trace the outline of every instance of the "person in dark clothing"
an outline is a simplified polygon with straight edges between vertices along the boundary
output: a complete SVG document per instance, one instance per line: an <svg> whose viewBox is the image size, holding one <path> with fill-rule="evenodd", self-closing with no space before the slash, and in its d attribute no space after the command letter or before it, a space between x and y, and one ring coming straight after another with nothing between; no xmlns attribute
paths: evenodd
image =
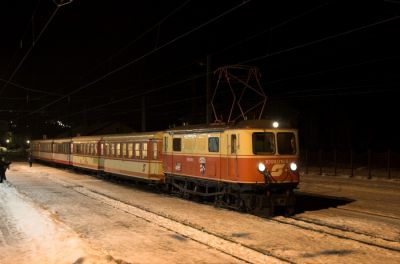
<svg viewBox="0 0 400 264"><path fill-rule="evenodd" d="M28 162L30 167L32 167L33 159L32 153L30 152L28 156Z"/></svg>
<svg viewBox="0 0 400 264"><path fill-rule="evenodd" d="M0 158L0 183L2 183L4 179L5 181L6 179L6 175L5 173L11 163L11 162L5 160L4 156L3 158Z"/></svg>

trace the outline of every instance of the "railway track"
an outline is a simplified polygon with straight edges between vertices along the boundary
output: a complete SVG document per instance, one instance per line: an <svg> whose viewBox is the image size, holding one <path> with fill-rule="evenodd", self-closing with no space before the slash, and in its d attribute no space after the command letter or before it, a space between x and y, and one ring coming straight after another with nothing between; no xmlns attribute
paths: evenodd
<svg viewBox="0 0 400 264"><path fill-rule="evenodd" d="M388 215L372 212L365 211L352 209L346 208L336 208L334 209L340 210L352 212L362 214L378 217L386 218L395 220L399 220L400 222L400 217L392 216L393 215Z"/></svg>
<svg viewBox="0 0 400 264"><path fill-rule="evenodd" d="M67 181L61 180L51 175L44 175L53 181L67 188L71 189L84 195L142 219L148 222L162 227L207 246L215 249L226 254L248 263L293 263L293 261L274 255L273 253L247 246L222 236L209 232L201 227L197 227L188 223L174 219L170 216L157 213L141 206L128 204L106 195Z"/></svg>
<svg viewBox="0 0 400 264"><path fill-rule="evenodd" d="M291 263L291 259L286 259L264 249L255 248L237 242L230 239L208 231L200 227L197 227L164 214L160 214L139 206L125 203L116 199L89 189L51 177L53 180L84 195L100 201L111 206L177 233L181 235L230 255L246 262L253 263ZM351 227L343 227L324 223L318 220L308 219L300 217L288 217L279 216L272 218L266 218L264 220L291 226L318 233L356 242L375 247L396 252L400 252L400 241L392 240L374 235L353 230ZM391 219L399 219L395 217L382 215L350 209L338 208L334 208L339 210L352 211L358 213L390 218Z"/></svg>
<svg viewBox="0 0 400 264"><path fill-rule="evenodd" d="M177 220L158 214L147 209L132 205L123 202L80 186L69 187L84 195L99 201L130 214L145 220L156 225L163 227L176 233L210 247L241 260L250 263L292 263L291 261L274 255L269 252L262 251L239 243L212 233L210 233L205 230Z"/></svg>
<svg viewBox="0 0 400 264"><path fill-rule="evenodd" d="M306 219L301 217L284 217L281 216L269 219L269 221L277 222L279 223L297 227L299 228L333 236L343 239L350 240L384 249L393 251L400 252L400 241L392 240L377 236L352 230L347 227L340 227L331 225L315 220Z"/></svg>

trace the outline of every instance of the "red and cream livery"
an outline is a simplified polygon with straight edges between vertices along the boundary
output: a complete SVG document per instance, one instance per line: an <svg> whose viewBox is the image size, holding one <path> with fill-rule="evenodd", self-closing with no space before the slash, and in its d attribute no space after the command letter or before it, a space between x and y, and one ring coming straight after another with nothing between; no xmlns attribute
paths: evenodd
<svg viewBox="0 0 400 264"><path fill-rule="evenodd" d="M36 159L69 165L102 173L126 176L162 184L171 192L178 193L186 198L194 196L213 199L217 205L249 211L266 208L272 211L277 205L286 207L292 213L294 206L294 198L293 189L299 184L299 175L297 167L298 157L298 139L297 130L264 120L256 121L244 121L234 125L186 126L161 132L147 133L138 133L82 137L75 137L71 139L43 140L33 141L33 154Z"/></svg>
<svg viewBox="0 0 400 264"><path fill-rule="evenodd" d="M272 208L277 205L286 206L289 210L293 210L294 202L293 189L299 184L299 174L297 169L298 153L297 131L289 128L279 128L279 123L272 124L265 121L251 122L249 121L230 126L191 127L173 129L163 133L163 160L167 183L174 189L191 195L214 196L220 204L246 210L252 210L257 208L268 207Z"/></svg>

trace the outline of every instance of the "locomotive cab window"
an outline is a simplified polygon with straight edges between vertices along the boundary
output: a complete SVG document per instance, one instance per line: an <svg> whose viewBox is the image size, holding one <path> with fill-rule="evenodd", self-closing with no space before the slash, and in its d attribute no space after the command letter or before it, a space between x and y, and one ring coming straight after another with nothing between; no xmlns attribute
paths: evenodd
<svg viewBox="0 0 400 264"><path fill-rule="evenodd" d="M270 154L276 153L275 152L275 143L274 134L270 132L256 132L252 134L253 153L257 155Z"/></svg>
<svg viewBox="0 0 400 264"><path fill-rule="evenodd" d="M219 152L219 138L217 137L211 137L209 138L208 139L208 151L211 152Z"/></svg>
<svg viewBox="0 0 400 264"><path fill-rule="evenodd" d="M277 134L277 136L278 150L279 154L289 155L297 153L296 152L296 144L295 137L294 133L288 132L281 132Z"/></svg>
<svg viewBox="0 0 400 264"><path fill-rule="evenodd" d="M181 151L181 140L183 139L179 138L173 138L173 151Z"/></svg>

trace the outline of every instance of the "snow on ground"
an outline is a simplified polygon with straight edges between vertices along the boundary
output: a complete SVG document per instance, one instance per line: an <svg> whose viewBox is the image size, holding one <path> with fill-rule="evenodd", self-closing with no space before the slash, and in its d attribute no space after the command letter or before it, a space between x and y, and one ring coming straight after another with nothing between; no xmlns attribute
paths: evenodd
<svg viewBox="0 0 400 264"><path fill-rule="evenodd" d="M0 187L0 214L2 222L0 226L0 263L14 263L18 264L27 263L40 263L44 264L49 263L108 263L115 262L109 257L96 257L79 236L66 226L59 222L51 215L46 211L41 208L36 207L28 198L21 195L16 190L11 184L4 182Z"/></svg>
<svg viewBox="0 0 400 264"><path fill-rule="evenodd" d="M84 256L102 256L109 255L134 263L239 263L240 261L215 250L216 246L206 243L198 244L196 239L180 230L169 227L163 228L153 219L143 217L131 212L130 208L136 207L196 229L203 232L250 248L270 256L296 263L399 263L400 257L399 222L400 202L400 184L396 181L366 180L342 177L331 177L312 175L303 176L298 195L298 209L294 220L278 217L267 219L213 207L147 191L140 188L105 181L86 175L35 164L31 169L25 164L14 163L9 174L9 180L15 186L14 195L29 207L34 208L45 221L36 225L50 224L50 227L44 226L42 232L47 244L54 244L54 248L40 245L37 252L45 251L49 253L42 257L40 263L64 263L63 254L58 248L68 248L72 253L64 255L70 257L69 263L84 263L79 258L83 256L85 261L91 259ZM36 248L28 243L37 244L40 240L32 240L34 233L26 231L20 232L17 226L28 226L20 219L4 224L0 223L3 239L0 234L0 254L4 245L11 249L13 245L18 245L14 252L33 256ZM0 217L8 219L17 218L27 218L24 213L19 215L3 205L9 202L0 200ZM22 242L22 246L12 241L6 232L12 233ZM0 186L0 197L4 188L14 189L10 185ZM76 242L70 246L64 246L68 239ZM25 257L22 262L16 261L10 263L29 263ZM97 257L101 260L108 261L105 257ZM98 251L89 250L87 246ZM21 223L13 225L14 221Z"/></svg>

